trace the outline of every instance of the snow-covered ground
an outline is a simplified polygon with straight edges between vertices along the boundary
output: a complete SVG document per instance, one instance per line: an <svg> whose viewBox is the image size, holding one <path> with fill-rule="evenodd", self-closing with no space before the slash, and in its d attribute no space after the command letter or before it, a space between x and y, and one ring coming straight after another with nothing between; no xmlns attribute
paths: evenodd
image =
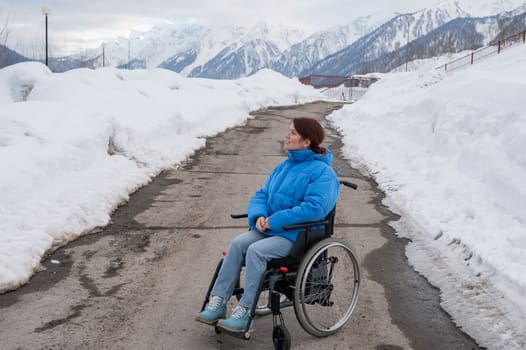
<svg viewBox="0 0 526 350"><path fill-rule="evenodd" d="M345 151L356 166L373 176L387 193L386 204L403 217L394 225L400 235L411 238L407 251L410 262L442 290L444 307L462 327L482 345L492 349L526 349L526 188L522 183L526 177L526 100L522 96L526 83L526 44L450 75L423 66L418 71L384 74L358 102L333 113L329 118L342 132ZM203 138L245 121L249 111L271 105L302 103L321 98L317 92L271 71L263 71L252 77L233 81L189 79L168 71L124 71L108 68L97 70L76 70L61 74L52 74L41 64L25 63L0 70L0 274L0 291L12 288L26 281L39 265L40 259L48 249L73 239L95 227L106 224L113 209L128 198L129 193L148 182L158 172L180 162L205 143Z"/></svg>
<svg viewBox="0 0 526 350"><path fill-rule="evenodd" d="M162 170L176 165L205 144L205 137L244 122L249 116L250 111L273 105L289 105L322 99L321 95L314 89L269 70L264 70L251 77L232 81L182 78L179 74L167 70L129 71L106 68L97 70L79 69L60 74L53 74L44 65L37 63L24 63L0 69L0 219L0 292L14 288L25 282L40 265L41 258L48 250L72 240L96 227L106 225L113 210L127 199L129 194L147 183Z"/></svg>
<svg viewBox="0 0 526 350"><path fill-rule="evenodd" d="M403 217L394 225L399 235L412 239L406 251L411 264L441 290L444 307L462 327L482 345L492 349L526 349L526 100L523 96L526 85L526 45L522 45L467 68L448 75L432 69L418 70L413 72L384 74L358 102L333 113L330 118L343 134L344 151L357 167L372 175L387 194L385 203Z"/></svg>

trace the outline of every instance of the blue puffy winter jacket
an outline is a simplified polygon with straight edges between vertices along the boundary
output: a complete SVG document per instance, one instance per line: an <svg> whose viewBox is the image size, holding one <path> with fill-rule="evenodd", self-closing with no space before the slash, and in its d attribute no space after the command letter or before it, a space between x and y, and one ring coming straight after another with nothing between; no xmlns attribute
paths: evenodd
<svg viewBox="0 0 526 350"><path fill-rule="evenodd" d="M278 165L269 175L263 188L259 189L249 201L247 210L250 229L257 230L255 223L259 216L268 217L270 229L265 231L266 235L280 235L294 242L301 230L283 230L282 226L308 222L321 221L332 210L336 203L339 193L339 184L337 176L330 166L334 155L326 147L326 154L318 154L309 149L305 150L296 150L287 152L288 159Z"/></svg>

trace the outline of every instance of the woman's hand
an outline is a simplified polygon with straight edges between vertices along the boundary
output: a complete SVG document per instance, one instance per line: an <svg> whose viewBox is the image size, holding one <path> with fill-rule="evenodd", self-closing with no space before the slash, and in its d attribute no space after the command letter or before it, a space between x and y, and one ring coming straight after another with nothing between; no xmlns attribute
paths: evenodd
<svg viewBox="0 0 526 350"><path fill-rule="evenodd" d="M259 231L264 232L268 229L270 229L270 227L268 223L268 218L266 218L262 216L260 216L256 221L256 227Z"/></svg>

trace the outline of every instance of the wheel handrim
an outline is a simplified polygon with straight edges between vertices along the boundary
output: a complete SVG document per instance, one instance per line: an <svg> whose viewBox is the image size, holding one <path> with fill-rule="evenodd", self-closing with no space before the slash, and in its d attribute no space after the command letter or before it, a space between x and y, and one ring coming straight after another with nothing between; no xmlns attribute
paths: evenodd
<svg viewBox="0 0 526 350"><path fill-rule="evenodd" d="M349 247L338 241L333 241L326 244L311 257L305 268L300 285L298 305L305 319L305 324L301 324L307 331L317 336L330 334L342 327L350 317L357 303L359 288L359 271L358 262ZM329 275L332 268L332 278L323 278L324 272L318 272L319 276L316 280L315 270L327 269L325 274ZM337 261L331 261L331 258L337 258Z"/></svg>

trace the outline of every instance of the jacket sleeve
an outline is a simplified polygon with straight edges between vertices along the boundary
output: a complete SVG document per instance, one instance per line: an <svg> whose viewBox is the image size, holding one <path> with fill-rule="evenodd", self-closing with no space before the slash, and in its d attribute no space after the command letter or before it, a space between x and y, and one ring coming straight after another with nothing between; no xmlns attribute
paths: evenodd
<svg viewBox="0 0 526 350"><path fill-rule="evenodd" d="M283 165L283 163L281 163L269 174L263 187L256 191L250 200L247 207L248 221L249 226L251 229L255 229L255 223L257 218L261 216L267 217L268 213L267 204L269 196L269 188L273 178L274 178L275 174L279 172Z"/></svg>
<svg viewBox="0 0 526 350"><path fill-rule="evenodd" d="M269 218L269 224L273 232L284 232L283 226L314 221L321 220L332 210L336 203L339 193L339 183L337 177L331 168L327 167L320 177L312 180L307 186L303 201L297 205L291 208L278 211L272 214Z"/></svg>

